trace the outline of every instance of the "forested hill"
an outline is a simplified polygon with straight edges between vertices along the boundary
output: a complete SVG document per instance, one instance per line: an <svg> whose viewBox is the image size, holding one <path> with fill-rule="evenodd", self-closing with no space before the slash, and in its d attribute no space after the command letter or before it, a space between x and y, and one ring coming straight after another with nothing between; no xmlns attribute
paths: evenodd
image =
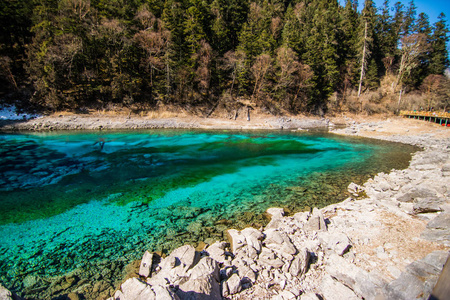
<svg viewBox="0 0 450 300"><path fill-rule="evenodd" d="M108 107L112 105L151 107L173 105L191 109L201 107L210 109L217 106L232 107L240 103L250 103L275 113L279 111L321 113L328 109L381 110L417 105L444 108L448 103L450 91L448 79L443 75L449 63L446 45L449 30L443 13L435 24L430 24L427 14L418 12L412 0L408 6L386 3L378 9L371 0L366 0L361 12L357 11L358 1L347 0L344 7L335 0L256 0L32 0L28 1L2 0L0 4L1 39L0 44L0 96L4 99L18 99L53 110ZM411 91L420 91L417 97L405 98Z"/></svg>

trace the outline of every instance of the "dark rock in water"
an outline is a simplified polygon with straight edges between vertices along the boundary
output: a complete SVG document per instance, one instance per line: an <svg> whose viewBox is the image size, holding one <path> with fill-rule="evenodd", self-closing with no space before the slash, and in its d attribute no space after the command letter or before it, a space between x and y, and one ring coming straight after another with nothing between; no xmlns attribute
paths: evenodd
<svg viewBox="0 0 450 300"><path fill-rule="evenodd" d="M426 229L422 232L421 236L422 238L444 244L445 245L450 245L450 213L441 213L427 224Z"/></svg>

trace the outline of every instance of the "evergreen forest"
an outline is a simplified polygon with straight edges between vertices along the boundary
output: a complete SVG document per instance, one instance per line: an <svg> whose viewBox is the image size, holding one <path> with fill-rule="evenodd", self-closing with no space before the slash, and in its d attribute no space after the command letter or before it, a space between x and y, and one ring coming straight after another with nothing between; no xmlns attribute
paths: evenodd
<svg viewBox="0 0 450 300"><path fill-rule="evenodd" d="M286 112L294 114L304 113L322 115L327 112L346 111L372 113L395 112L401 109L449 109L450 83L446 73L449 63L447 44L449 31L445 15L441 14L435 23L431 24L426 13L418 12L413 0L407 5L385 1L383 7L376 7L372 0L366 0L361 11L356 0L347 0L343 6L336 0L28 0L1 0L0 5L0 98L7 102L17 101L24 107L32 107L48 111L122 108L153 109L173 107L208 116L217 106L231 110L244 105L253 105L273 114Z"/></svg>

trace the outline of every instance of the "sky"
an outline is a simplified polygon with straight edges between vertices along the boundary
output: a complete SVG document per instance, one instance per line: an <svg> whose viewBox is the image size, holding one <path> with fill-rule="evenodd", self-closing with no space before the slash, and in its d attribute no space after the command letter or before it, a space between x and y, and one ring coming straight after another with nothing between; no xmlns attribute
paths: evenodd
<svg viewBox="0 0 450 300"><path fill-rule="evenodd" d="M447 25L450 25L449 21L450 19L450 0L413 0L417 8L417 16L422 12L426 13L429 17L430 23L432 26L437 20L438 15L442 12L446 15ZM390 7L392 8L396 2L400 2L404 5L406 10L409 5L410 0L390 0ZM374 0L377 9L383 7L384 0ZM359 5L362 10L364 4L364 0L359 0ZM343 5L345 5L345 0L338 0ZM391 15L395 14L392 10Z"/></svg>

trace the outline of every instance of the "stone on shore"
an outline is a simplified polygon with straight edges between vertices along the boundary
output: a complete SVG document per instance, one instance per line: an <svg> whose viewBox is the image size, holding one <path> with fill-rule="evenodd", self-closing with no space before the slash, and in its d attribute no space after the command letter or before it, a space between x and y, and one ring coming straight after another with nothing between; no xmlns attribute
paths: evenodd
<svg viewBox="0 0 450 300"><path fill-rule="evenodd" d="M324 300L346 299L347 300L359 300L362 299L355 295L355 293L349 288L343 284L335 280L329 275L324 277L320 285L321 294Z"/></svg>
<svg viewBox="0 0 450 300"><path fill-rule="evenodd" d="M408 265L405 271L395 280L389 283L385 288L385 295L386 299L396 299L400 300L417 299L427 299L438 279L439 275L448 256L448 253L444 251L438 251L430 254L422 260L416 261Z"/></svg>
<svg viewBox="0 0 450 300"><path fill-rule="evenodd" d="M450 213L441 213L432 220L427 224L426 228L421 235L424 239L435 241L439 243L443 244L450 247Z"/></svg>
<svg viewBox="0 0 450 300"><path fill-rule="evenodd" d="M314 208L312 214L305 225L304 228L305 231L313 232L316 231L326 231L327 229L324 217L321 211L316 208Z"/></svg>
<svg viewBox="0 0 450 300"><path fill-rule="evenodd" d="M152 263L153 258L153 254L147 251L144 254L140 264L139 275L145 277L149 277L151 273Z"/></svg>
<svg viewBox="0 0 450 300"><path fill-rule="evenodd" d="M179 286L179 289L176 294L182 299L212 299L210 300L221 299L219 269L216 261L209 257L204 257L191 269L188 280Z"/></svg>

